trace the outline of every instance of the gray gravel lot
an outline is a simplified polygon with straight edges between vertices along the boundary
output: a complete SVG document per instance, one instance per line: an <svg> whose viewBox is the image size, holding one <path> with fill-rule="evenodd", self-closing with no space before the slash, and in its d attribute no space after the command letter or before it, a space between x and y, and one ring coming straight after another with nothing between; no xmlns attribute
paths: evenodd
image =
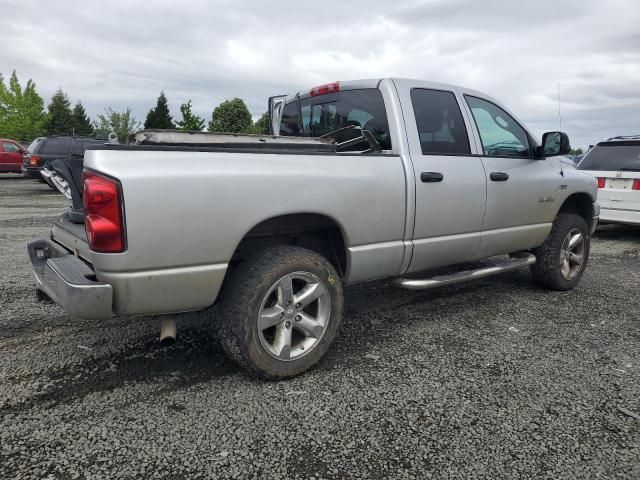
<svg viewBox="0 0 640 480"><path fill-rule="evenodd" d="M550 292L533 287L527 270L436 291L412 292L393 289L382 281L346 289L345 326L335 346L317 368L291 381L267 382L254 379L226 359L210 330L216 313L180 317L178 342L167 347L158 343L158 320L145 318L87 321L70 318L56 305L36 303L25 241L45 234L65 202L44 184L4 175L0 177L0 478L417 478L640 478L640 416L640 371L640 229L603 226L593 239L592 261L578 290L566 293Z"/></svg>

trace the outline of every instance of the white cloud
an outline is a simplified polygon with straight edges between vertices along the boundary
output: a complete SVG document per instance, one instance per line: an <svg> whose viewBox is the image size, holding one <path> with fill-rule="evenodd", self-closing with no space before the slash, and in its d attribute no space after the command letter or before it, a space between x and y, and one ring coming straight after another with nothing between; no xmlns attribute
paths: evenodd
<svg viewBox="0 0 640 480"><path fill-rule="evenodd" d="M244 98L254 116L263 113L269 95L291 92L329 81L388 76L414 77L465 85L488 93L508 106L537 133L558 127L556 83L561 83L563 125L576 145L585 145L612 135L640 133L640 35L637 28L640 6L636 0L568 0L476 1L472 0L382 1L304 3L248 1L136 2L113 0L107 5L97 2L4 0L3 7L3 33L0 37L0 71L7 77L14 68L23 82L32 77L46 101L59 86L74 100L82 100L92 117L108 105L119 109L130 105L138 119L144 119L161 89L165 91L175 116L181 102L192 99L195 112L208 118L217 103L236 96Z"/></svg>

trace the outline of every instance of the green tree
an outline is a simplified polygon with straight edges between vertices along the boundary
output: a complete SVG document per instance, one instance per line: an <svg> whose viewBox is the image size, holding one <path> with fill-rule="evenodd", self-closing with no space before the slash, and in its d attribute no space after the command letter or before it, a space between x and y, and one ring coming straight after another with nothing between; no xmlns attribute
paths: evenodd
<svg viewBox="0 0 640 480"><path fill-rule="evenodd" d="M147 115L144 125L144 129L174 129L175 125L172 120L168 106L168 101L163 90L158 97L156 107L150 110Z"/></svg>
<svg viewBox="0 0 640 480"><path fill-rule="evenodd" d="M235 98L223 102L213 110L211 120L208 125L208 131L213 132L240 133L249 131L253 124L251 115L243 100L239 98Z"/></svg>
<svg viewBox="0 0 640 480"><path fill-rule="evenodd" d="M258 120L255 121L249 129L248 133L263 135L268 135L270 132L269 125L269 121L268 112L264 112Z"/></svg>
<svg viewBox="0 0 640 480"><path fill-rule="evenodd" d="M79 100L74 107L72 114L72 126L74 134L80 136L89 136L93 134L94 130L90 120L86 113L85 109Z"/></svg>
<svg viewBox="0 0 640 480"><path fill-rule="evenodd" d="M4 83L4 78L1 72L0 74L0 129L4 125L8 116L8 99L9 97L8 92Z"/></svg>
<svg viewBox="0 0 640 480"><path fill-rule="evenodd" d="M73 117L70 100L67 95L59 88L52 97L48 107L48 119L46 129L48 135L69 135L73 133Z"/></svg>
<svg viewBox="0 0 640 480"><path fill-rule="evenodd" d="M105 108L105 114L98 115L98 120L94 124L94 128L98 136L106 139L112 131L116 134L120 143L125 143L127 139L128 135L140 129L141 124L131 115L131 110L128 106L123 112L114 111L111 107Z"/></svg>
<svg viewBox="0 0 640 480"><path fill-rule="evenodd" d="M182 115L182 121L177 121L177 128L181 130L190 131L202 131L205 123L203 118L196 115L192 113L191 108L192 108L190 99L188 102L184 103L180 106L180 110Z"/></svg>
<svg viewBox="0 0 640 480"><path fill-rule="evenodd" d="M36 137L44 134L47 117L44 111L44 101L37 93L35 84L30 78L23 91L20 85L14 69L9 81L9 86L5 85L3 77L0 73L0 137L11 138L27 142L32 140Z"/></svg>
<svg viewBox="0 0 640 480"><path fill-rule="evenodd" d="M581 155L584 153L582 149L583 148L578 148L574 149L572 148L569 153L571 154L569 155Z"/></svg>

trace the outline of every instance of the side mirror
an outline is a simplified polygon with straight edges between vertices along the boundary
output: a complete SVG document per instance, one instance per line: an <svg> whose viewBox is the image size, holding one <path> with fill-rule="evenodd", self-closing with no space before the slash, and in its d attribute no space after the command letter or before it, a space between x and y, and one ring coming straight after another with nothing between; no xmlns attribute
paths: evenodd
<svg viewBox="0 0 640 480"><path fill-rule="evenodd" d="M542 138L542 146L538 148L538 157L549 157L568 154L571 149L570 142L567 134L563 132L556 131L552 132L545 132Z"/></svg>

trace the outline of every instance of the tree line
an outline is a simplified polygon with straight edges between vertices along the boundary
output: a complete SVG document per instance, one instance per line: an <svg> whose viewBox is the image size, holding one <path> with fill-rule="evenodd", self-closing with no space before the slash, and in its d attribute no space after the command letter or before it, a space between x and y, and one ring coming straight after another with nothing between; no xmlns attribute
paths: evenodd
<svg viewBox="0 0 640 480"><path fill-rule="evenodd" d="M142 123L136 120L129 107L120 112L109 106L92 122L79 99L73 106L67 94L60 88L55 92L45 110L44 99L37 93L35 82L30 78L22 88L14 70L7 84L0 72L0 138L10 138L28 143L36 137L57 135L95 136L101 138L107 138L110 132L115 132L120 141L124 141L129 134L141 128ZM255 123L245 103L240 97L224 101L213 109L211 117L206 129L211 132L269 134L268 114L265 112ZM156 106L150 109L144 122L144 129L176 129L186 131L203 131L205 127L205 119L192 112L192 101L188 100L180 106L181 120L173 122L166 95L163 90L157 99Z"/></svg>

